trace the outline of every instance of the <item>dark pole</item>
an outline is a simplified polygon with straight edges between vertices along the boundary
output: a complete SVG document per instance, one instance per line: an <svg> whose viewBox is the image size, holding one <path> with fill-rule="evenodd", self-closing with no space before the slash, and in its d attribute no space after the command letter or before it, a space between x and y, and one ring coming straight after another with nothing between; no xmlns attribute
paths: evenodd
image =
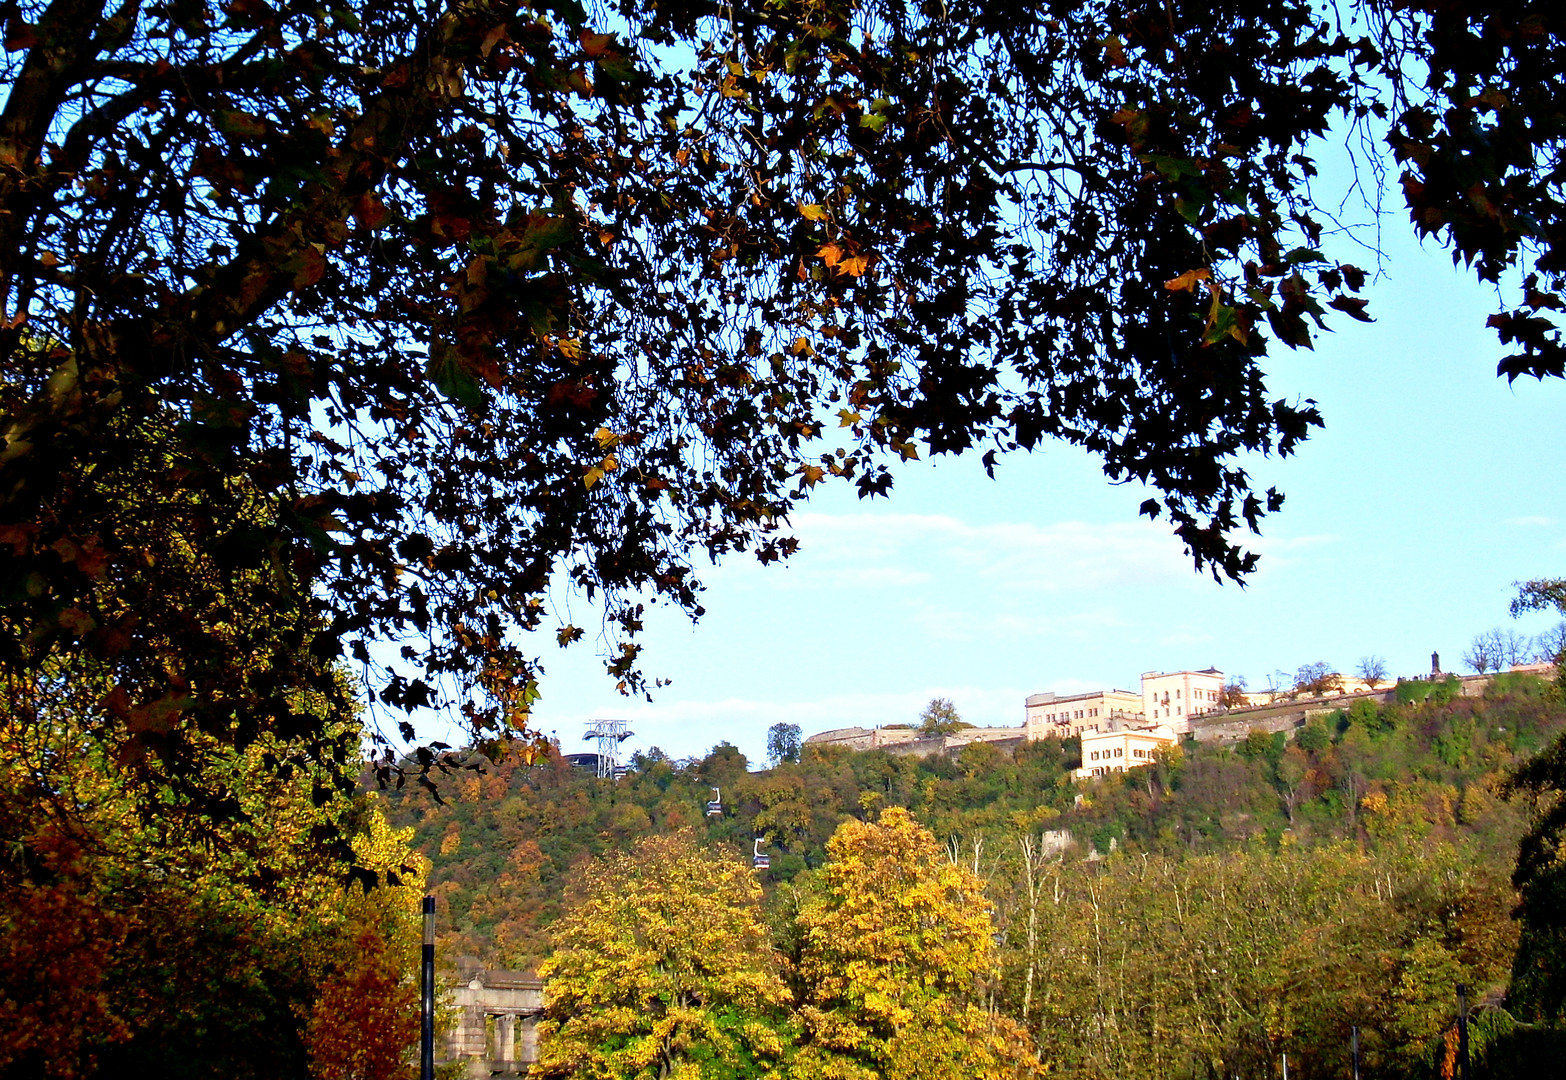
<svg viewBox="0 0 1566 1080"><path fill-rule="evenodd" d="M1360 1057L1359 1034L1357 1026L1353 1026L1351 1030L1352 1080L1360 1080Z"/></svg>
<svg viewBox="0 0 1566 1080"><path fill-rule="evenodd" d="M1456 987L1458 1003L1459 1058L1460 1080L1469 1080L1468 1010L1467 993L1467 985L1459 983Z"/></svg>
<svg viewBox="0 0 1566 1080"><path fill-rule="evenodd" d="M421 1029L420 1080L435 1080L434 1057L434 952L435 900L433 896L424 896L423 901L423 932L421 986Z"/></svg>

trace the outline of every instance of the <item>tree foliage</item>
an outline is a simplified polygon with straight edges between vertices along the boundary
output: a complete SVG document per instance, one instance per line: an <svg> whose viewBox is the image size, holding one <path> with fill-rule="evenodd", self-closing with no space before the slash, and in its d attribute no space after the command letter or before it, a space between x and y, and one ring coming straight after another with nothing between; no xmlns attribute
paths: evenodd
<svg viewBox="0 0 1566 1080"><path fill-rule="evenodd" d="M544 1077L727 1079L770 1075L786 1049L787 994L759 916L760 889L746 864L702 849L688 831L641 839L629 853L614 853L583 868L571 906L555 931L556 950L539 972L548 983L546 1019L540 1028L541 1056L536 1069Z"/></svg>
<svg viewBox="0 0 1566 1080"><path fill-rule="evenodd" d="M800 943L798 978L803 988L803 1044L791 1067L796 1077L929 1078L1028 1076L1037 1071L1030 1048L1018 1027L980 1007L978 989L994 966L993 928L981 880L947 859L932 834L904 810L893 806L873 822L849 820L839 828L827 846L829 860L796 918Z"/></svg>
<svg viewBox="0 0 1566 1080"><path fill-rule="evenodd" d="M283 764L290 751L266 736L241 751L211 740L191 746L206 782L234 803L221 822L170 786L151 787L98 740L95 724L77 720L89 682L41 676L31 684L8 683L0 705L0 886L9 900L0 913L0 1008L9 1034L0 1044L0 1077L109 1075L260 1078L304 1074L312 1064L321 1080L389 1080L402 1074L414 1029L407 979L416 961L421 867L408 846L411 830L391 830L376 799L342 794L339 776ZM379 986L382 997L336 1013L354 999L350 986ZM338 838L343 848L320 842L323 830Z"/></svg>
<svg viewBox="0 0 1566 1080"><path fill-rule="evenodd" d="M1341 678L1333 669L1331 664L1325 661L1319 661L1300 665L1294 678L1293 689L1296 694L1319 696L1341 687Z"/></svg>
<svg viewBox="0 0 1566 1080"><path fill-rule="evenodd" d="M767 744L768 755L774 765L785 763L798 763L801 751L801 729L799 725L785 722L780 722L773 725L768 729Z"/></svg>
<svg viewBox="0 0 1566 1080"><path fill-rule="evenodd" d="M920 715L918 729L922 735L931 736L951 734L966 726L953 702L949 699L937 697L931 699Z"/></svg>
<svg viewBox="0 0 1566 1080"><path fill-rule="evenodd" d="M1336 126L1391 151L1415 229L1518 297L1490 321L1512 352L1505 375L1561 375L1564 353L1548 311L1560 306L1561 12L1518 0L1417 5L1016 0L917 6L901 0L804 0L722 9L704 3L520 6L509 0L373 1L324 10L288 0L207 7L22 0L8 8L0 131L0 583L0 663L22 671L46 649L91 653L110 665L135 732L228 731L238 697L220 658L234 640L211 605L210 583L252 573L310 656L356 658L386 708L449 704L490 737L524 725L540 665L522 630L584 636L547 602L555 574L599 598L620 641L607 668L626 691L643 688L635 641L646 593L699 614L694 553L787 555L786 512L817 483L840 477L870 495L889 488L886 460L982 448L992 470L999 452L1061 438L1099 455L1110 478L1150 484L1145 513L1168 520L1199 566L1239 578L1255 565L1237 538L1283 500L1252 485L1247 454L1293 451L1320 420L1314 405L1270 396L1262 365L1276 343L1303 348L1332 320L1366 319L1365 278L1333 224L1340 193L1317 189L1319 137ZM134 448L148 419L167 419L174 440L162 466ZM193 544L200 575L162 561L161 537ZM286 729L292 714L265 693L267 723ZM145 492L143 512L122 514L123 491Z"/></svg>

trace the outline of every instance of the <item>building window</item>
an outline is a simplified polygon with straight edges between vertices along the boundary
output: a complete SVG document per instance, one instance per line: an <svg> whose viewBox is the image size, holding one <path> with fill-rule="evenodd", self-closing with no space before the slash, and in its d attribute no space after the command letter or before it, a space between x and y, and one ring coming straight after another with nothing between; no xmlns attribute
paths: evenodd
<svg viewBox="0 0 1566 1080"><path fill-rule="evenodd" d="M1116 747L1114 751L1114 757L1123 757L1123 748Z"/></svg>

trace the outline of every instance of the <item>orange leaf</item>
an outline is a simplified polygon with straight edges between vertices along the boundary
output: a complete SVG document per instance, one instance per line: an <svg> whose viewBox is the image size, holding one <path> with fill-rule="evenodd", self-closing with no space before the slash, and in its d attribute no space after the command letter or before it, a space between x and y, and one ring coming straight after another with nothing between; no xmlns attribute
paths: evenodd
<svg viewBox="0 0 1566 1080"><path fill-rule="evenodd" d="M381 200L374 192L366 192L356 200L352 213L357 224L361 227L372 231L378 230L391 215Z"/></svg>
<svg viewBox="0 0 1566 1080"><path fill-rule="evenodd" d="M600 34L584 29L580 33L580 39L584 52L588 57L596 59L608 53L613 42L613 35Z"/></svg>
<svg viewBox="0 0 1566 1080"><path fill-rule="evenodd" d="M1199 283L1208 280L1211 276L1211 272L1206 267L1186 271L1177 277L1164 282L1165 289L1172 291L1195 291Z"/></svg>

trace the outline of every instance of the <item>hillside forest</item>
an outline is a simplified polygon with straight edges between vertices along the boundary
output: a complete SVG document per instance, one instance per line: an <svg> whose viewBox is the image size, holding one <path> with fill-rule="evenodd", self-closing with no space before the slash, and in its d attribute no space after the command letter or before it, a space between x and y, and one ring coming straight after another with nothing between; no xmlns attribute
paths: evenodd
<svg viewBox="0 0 1566 1080"><path fill-rule="evenodd" d="M1553 849L1546 825L1528 831L1547 779L1518 786L1517 770L1566 730L1566 708L1555 685L1528 675L1504 675L1477 697L1462 697L1457 682L1400 684L1396 703L1315 716L1292 733L1254 734L1236 745L1184 744L1143 768L1094 782L1075 781L1076 740L1047 739L1008 749L982 744L927 758L814 748L758 771L727 743L698 760L671 760L654 748L618 780L600 780L558 756L455 771L433 793L413 787L387 796L389 817L430 860L444 958L475 957L494 967L541 968L552 981L547 1075L661 1076L657 1061L689 1076L752 1076L786 1064L794 1076L1025 1075L1126 1078L1276 1076L1286 1054L1291 1078L1347 1077L1355 1033L1366 1080L1457 1075L1456 984L1467 986L1476 1076L1536 1075L1562 1009L1545 891L1532 921L1514 918L1521 889L1555 887L1546 863L1534 882L1517 863L1520 842ZM660 971L676 984L684 964L699 987L677 993L634 972ZM924 889L932 911L897 931ZM763 837L770 866L750 868L752 838ZM967 1058L924 1046L939 1029L943 1045L967 1044ZM620 1017L590 1029L572 1017ZM722 816L705 813L718 787Z"/></svg>

